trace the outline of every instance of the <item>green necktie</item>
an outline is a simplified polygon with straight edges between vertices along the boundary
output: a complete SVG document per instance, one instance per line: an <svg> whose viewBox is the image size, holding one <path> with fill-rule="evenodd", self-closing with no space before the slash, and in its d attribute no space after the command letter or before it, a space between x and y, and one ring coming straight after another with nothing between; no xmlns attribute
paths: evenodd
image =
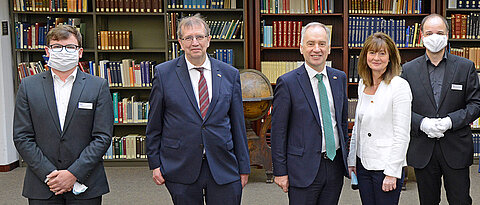
<svg viewBox="0 0 480 205"><path fill-rule="evenodd" d="M335 157L336 153L336 149L334 136L331 116L329 104L326 87L325 86L323 82L323 74L316 74L315 76L318 80L318 85L320 102L322 118L324 135L325 137L325 144L327 157L333 161Z"/></svg>

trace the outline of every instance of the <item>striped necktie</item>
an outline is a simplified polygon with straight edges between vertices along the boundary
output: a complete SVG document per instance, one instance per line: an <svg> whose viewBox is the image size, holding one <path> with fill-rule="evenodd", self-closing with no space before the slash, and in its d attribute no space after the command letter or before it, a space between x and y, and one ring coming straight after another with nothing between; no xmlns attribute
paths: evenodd
<svg viewBox="0 0 480 205"><path fill-rule="evenodd" d="M200 72L200 77L198 85L198 90L200 110L201 112L202 118L205 118L209 105L209 97L207 83L205 78L203 74L203 72L205 68L201 67L197 67L199 68L193 68Z"/></svg>

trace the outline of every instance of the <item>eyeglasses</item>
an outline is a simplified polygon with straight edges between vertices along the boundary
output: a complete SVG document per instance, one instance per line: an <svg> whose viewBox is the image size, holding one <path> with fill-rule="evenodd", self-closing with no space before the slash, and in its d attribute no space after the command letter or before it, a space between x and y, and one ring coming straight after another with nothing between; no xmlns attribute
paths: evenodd
<svg viewBox="0 0 480 205"><path fill-rule="evenodd" d="M74 53L79 48L81 47L73 44L69 44L64 46L65 45L55 44L49 46L50 50L54 52L60 52L65 48L66 51L70 53Z"/></svg>
<svg viewBox="0 0 480 205"><path fill-rule="evenodd" d="M184 38L180 39L182 40L190 43L191 42L195 39L198 41L202 41L207 37L209 36L207 35L197 35L195 36L188 36Z"/></svg>

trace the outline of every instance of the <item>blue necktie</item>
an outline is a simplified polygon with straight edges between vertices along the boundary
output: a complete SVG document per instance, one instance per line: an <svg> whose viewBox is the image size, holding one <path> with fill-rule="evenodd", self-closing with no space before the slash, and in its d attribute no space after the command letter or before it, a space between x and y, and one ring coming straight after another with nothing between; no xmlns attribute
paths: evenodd
<svg viewBox="0 0 480 205"><path fill-rule="evenodd" d="M318 80L318 85L320 102L322 118L324 137L325 135L325 144L327 157L333 161L335 157L336 153L336 149L334 136L331 116L329 104L326 87L325 86L323 82L323 74L316 74L315 76Z"/></svg>

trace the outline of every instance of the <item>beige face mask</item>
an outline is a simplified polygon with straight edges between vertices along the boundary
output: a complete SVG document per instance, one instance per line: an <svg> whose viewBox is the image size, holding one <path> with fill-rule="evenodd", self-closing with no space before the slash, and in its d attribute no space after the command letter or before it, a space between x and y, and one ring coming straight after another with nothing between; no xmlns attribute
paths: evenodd
<svg viewBox="0 0 480 205"><path fill-rule="evenodd" d="M446 35L443 35L433 34L431 35L422 39L423 41L424 46L430 51L434 53L438 52L442 49L447 45L448 39Z"/></svg>

